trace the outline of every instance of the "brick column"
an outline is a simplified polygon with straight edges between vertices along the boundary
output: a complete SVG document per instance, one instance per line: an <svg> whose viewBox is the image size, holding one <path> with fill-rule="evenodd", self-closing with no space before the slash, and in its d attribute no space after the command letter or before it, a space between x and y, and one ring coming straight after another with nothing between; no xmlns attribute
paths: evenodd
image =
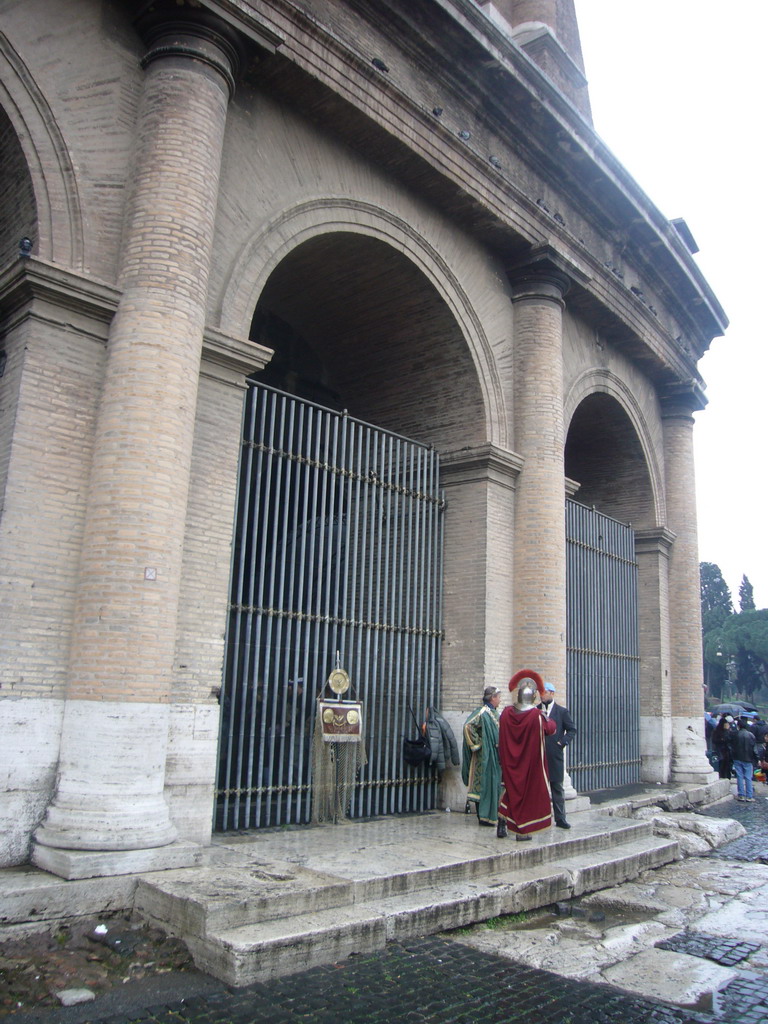
<svg viewBox="0 0 768 1024"><path fill-rule="evenodd" d="M674 541L674 535L664 527L635 531L635 548L638 567L638 596L640 675L639 680L641 777L645 782L669 783L672 737L670 661L669 636L670 609L668 592L670 551Z"/></svg>
<svg viewBox="0 0 768 1024"><path fill-rule="evenodd" d="M522 269L512 279L512 299L514 306L514 450L524 459L515 494L513 596L513 668L532 668L557 686L559 703L567 704L566 635L567 617L565 515L566 483L564 471L563 360L563 322L564 296L570 283L569 277L546 259ZM567 813L587 807L590 802L576 793L566 767L564 782Z"/></svg>
<svg viewBox="0 0 768 1024"><path fill-rule="evenodd" d="M667 527L676 535L669 556L669 617L672 735L671 782L710 782L716 778L705 756L703 682L700 604L700 591L693 444L693 411L703 407L703 402L695 389L687 388L669 394L662 399L662 417L667 517Z"/></svg>
<svg viewBox="0 0 768 1024"><path fill-rule="evenodd" d="M149 48L137 125L134 170L120 276L122 295L109 335L108 354L96 431L73 628L57 792L36 837L33 859L39 865L62 875L117 873L173 863L150 856L78 858L63 851L148 851L171 844L176 836L163 795L170 695L195 413L224 128L236 57L226 30L203 10L170 5L174 21L142 24Z"/></svg>
<svg viewBox="0 0 768 1024"><path fill-rule="evenodd" d="M524 463L516 486L514 526L514 622L513 669L532 668L556 685L565 703L566 669L566 582L562 318L567 277L544 263L524 270L513 278L514 328L514 446Z"/></svg>
<svg viewBox="0 0 768 1024"><path fill-rule="evenodd" d="M443 650L442 712L458 738L469 712L479 704L484 686L492 683L504 687L512 662L512 639L509 626L512 606L513 546L512 527L515 483L522 464L517 456L490 443L441 453L441 480L450 512L446 519L444 586L444 610L446 634ZM459 810L465 808L467 791L459 770L449 766L440 777L439 805Z"/></svg>

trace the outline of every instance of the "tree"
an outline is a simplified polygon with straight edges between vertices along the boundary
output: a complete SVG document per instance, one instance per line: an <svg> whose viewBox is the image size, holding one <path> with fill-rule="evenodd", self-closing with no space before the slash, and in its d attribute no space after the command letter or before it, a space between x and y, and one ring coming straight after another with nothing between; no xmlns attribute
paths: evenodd
<svg viewBox="0 0 768 1024"><path fill-rule="evenodd" d="M718 565L708 562L701 562L700 567L700 592L702 623L702 629L705 634L723 623L727 617L733 613L731 594Z"/></svg>
<svg viewBox="0 0 768 1024"><path fill-rule="evenodd" d="M720 633L722 626L733 613L733 607L730 592L719 567L715 563L703 562L700 566L700 590L704 668L704 680L709 694L720 698L725 679L727 658L724 653Z"/></svg>
<svg viewBox="0 0 768 1024"><path fill-rule="evenodd" d="M737 691L750 699L768 683L768 609L746 611L729 617L721 627L712 630L704 637L704 655L706 663L719 675L724 662L733 657L737 666Z"/></svg>
<svg viewBox="0 0 768 1024"><path fill-rule="evenodd" d="M743 575L739 590L739 607L741 612L754 611L755 607L753 592L753 587L746 575Z"/></svg>

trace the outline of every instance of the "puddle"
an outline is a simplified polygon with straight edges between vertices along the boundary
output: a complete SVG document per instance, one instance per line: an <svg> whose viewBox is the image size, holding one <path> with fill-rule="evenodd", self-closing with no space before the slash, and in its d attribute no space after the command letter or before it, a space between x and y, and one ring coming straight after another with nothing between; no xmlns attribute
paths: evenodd
<svg viewBox="0 0 768 1024"><path fill-rule="evenodd" d="M570 920L598 925L604 930L623 925L639 924L652 920L658 915L659 911L651 908L619 906L614 904L601 904L593 902L584 904L578 899L562 904L557 904L544 909L547 921L550 925L553 920Z"/></svg>
<svg viewBox="0 0 768 1024"><path fill-rule="evenodd" d="M527 932L548 930L558 923L569 922L598 926L602 932L617 926L639 924L652 920L660 912L649 908L632 908L594 904L583 904L578 898L534 910L515 914L503 915L454 930L459 934L467 934L480 933L484 930L501 931L520 931Z"/></svg>

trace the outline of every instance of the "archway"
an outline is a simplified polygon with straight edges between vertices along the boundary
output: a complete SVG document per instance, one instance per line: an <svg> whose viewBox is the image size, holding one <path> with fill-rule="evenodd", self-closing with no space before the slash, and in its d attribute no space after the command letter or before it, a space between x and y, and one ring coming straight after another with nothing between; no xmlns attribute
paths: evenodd
<svg viewBox="0 0 768 1024"><path fill-rule="evenodd" d="M223 699L218 828L251 827L307 821L312 813L310 755L314 703L338 649L365 709L368 762L356 782L346 810L356 817L432 807L437 789L433 775L403 766L399 742L410 726L407 711L439 703L442 511L438 451L477 443L485 438L485 410L475 368L462 332L437 289L403 253L379 239L352 232L332 231L307 239L286 255L268 278L253 314L251 338L275 350L271 364L254 378L246 411L227 666Z"/></svg>
<svg viewBox="0 0 768 1024"><path fill-rule="evenodd" d="M565 446L565 475L580 485L576 496L582 504L595 508L617 520L639 529L656 526L654 491L646 453L634 424L621 404L610 394L600 391L590 394L581 401L571 418Z"/></svg>
<svg viewBox="0 0 768 1024"><path fill-rule="evenodd" d="M639 782L642 772L638 569L634 527L646 531L655 525L655 499L646 451L630 416L614 395L598 390L583 398L572 415L565 450L565 476L578 486L576 500L567 502L568 592L567 656L569 702L581 729L572 750L571 773L578 789L592 790Z"/></svg>
<svg viewBox="0 0 768 1024"><path fill-rule="evenodd" d="M275 350L275 357L259 379L300 395L330 404L385 428L444 450L485 440L485 412L477 375L464 337L446 302L409 258L384 241L357 233L333 231L314 236L292 250L272 273L255 310L251 337Z"/></svg>

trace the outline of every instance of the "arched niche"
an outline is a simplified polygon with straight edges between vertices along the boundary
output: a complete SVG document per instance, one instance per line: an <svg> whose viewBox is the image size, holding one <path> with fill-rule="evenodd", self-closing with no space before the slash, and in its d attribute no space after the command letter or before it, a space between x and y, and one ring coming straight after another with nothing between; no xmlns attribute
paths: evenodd
<svg viewBox="0 0 768 1024"><path fill-rule="evenodd" d="M252 319L251 338L276 352L270 364L256 379L328 406L346 409L354 416L445 450L482 442L486 434L483 396L469 348L453 313L426 275L401 251L381 240L361 233L329 231L311 237L294 247L273 270L260 296Z"/></svg>
<svg viewBox="0 0 768 1024"><path fill-rule="evenodd" d="M613 394L600 390L586 395L578 404L571 417L565 445L565 476L579 484L576 500L637 529L650 529L658 523L657 490L647 442L638 431L637 425L624 406Z"/></svg>

